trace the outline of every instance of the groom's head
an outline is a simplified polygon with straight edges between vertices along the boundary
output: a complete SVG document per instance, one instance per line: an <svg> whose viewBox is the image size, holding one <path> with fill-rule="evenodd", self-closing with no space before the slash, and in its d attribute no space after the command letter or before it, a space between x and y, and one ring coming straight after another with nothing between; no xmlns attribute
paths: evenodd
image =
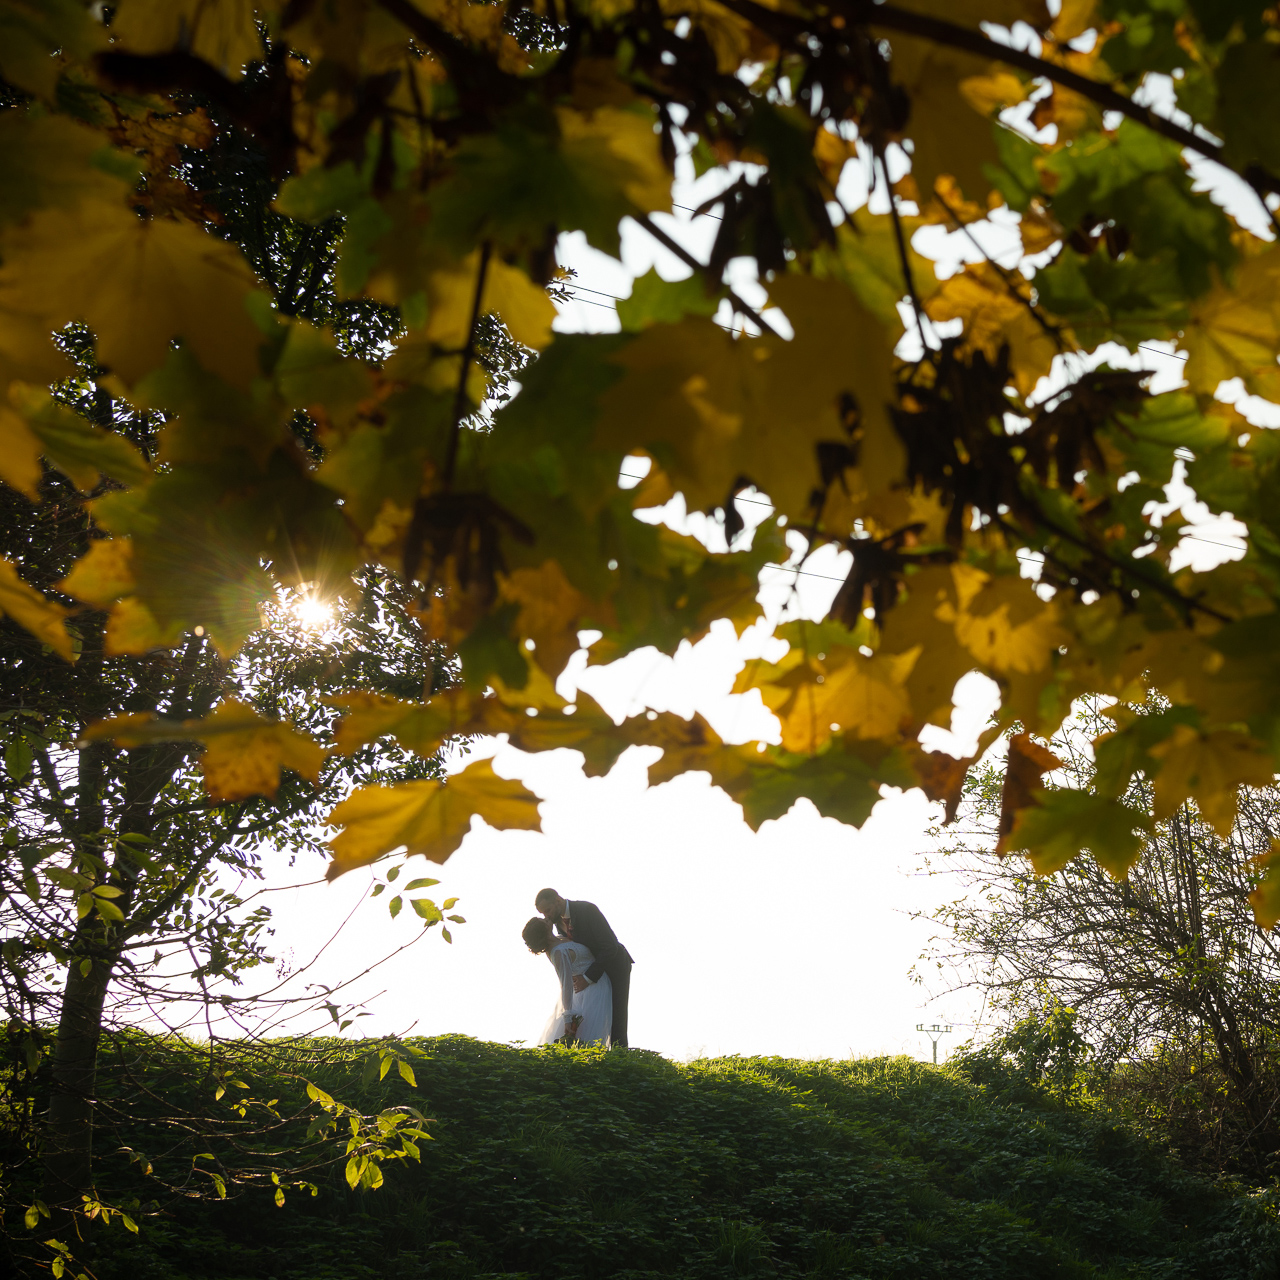
<svg viewBox="0 0 1280 1280"><path fill-rule="evenodd" d="M567 902L553 889L544 887L535 897L535 909L543 916L549 920L557 920L565 914Z"/></svg>

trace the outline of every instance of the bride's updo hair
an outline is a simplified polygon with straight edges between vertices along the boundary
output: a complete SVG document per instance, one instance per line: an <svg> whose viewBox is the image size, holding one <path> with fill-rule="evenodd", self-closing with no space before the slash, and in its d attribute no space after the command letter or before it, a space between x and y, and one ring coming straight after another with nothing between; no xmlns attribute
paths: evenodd
<svg viewBox="0 0 1280 1280"><path fill-rule="evenodd" d="M530 919L522 930L522 937L531 952L535 954L540 954L547 951L552 944L552 924L547 920L539 915Z"/></svg>

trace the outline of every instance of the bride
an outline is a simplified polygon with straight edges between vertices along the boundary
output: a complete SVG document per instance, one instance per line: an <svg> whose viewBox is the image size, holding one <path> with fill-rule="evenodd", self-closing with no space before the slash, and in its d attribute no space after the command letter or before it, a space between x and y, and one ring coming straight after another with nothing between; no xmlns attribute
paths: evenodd
<svg viewBox="0 0 1280 1280"><path fill-rule="evenodd" d="M542 1045L560 1042L606 1046L610 1036L612 1016L612 985L607 974L581 992L574 993L573 977L584 974L594 961L594 954L583 944L554 934L549 920L536 916L523 927L522 936L531 953L547 955L556 970L560 991L556 1007L544 1028L538 1043Z"/></svg>

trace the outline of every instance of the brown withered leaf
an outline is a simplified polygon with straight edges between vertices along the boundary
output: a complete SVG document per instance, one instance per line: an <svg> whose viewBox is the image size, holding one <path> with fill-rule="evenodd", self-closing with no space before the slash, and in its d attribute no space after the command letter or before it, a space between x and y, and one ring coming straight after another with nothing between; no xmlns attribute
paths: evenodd
<svg viewBox="0 0 1280 1280"><path fill-rule="evenodd" d="M1029 735L1023 733L1010 736L1005 779L1001 800L1001 810L996 851L1002 854L1019 812L1033 804L1043 774L1062 767L1062 761L1049 750L1032 740Z"/></svg>

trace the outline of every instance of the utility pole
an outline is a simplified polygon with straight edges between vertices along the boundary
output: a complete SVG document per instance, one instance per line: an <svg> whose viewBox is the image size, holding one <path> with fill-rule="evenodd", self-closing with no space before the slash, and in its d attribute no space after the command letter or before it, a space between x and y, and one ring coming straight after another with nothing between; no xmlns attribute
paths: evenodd
<svg viewBox="0 0 1280 1280"><path fill-rule="evenodd" d="M937 1053L938 1043L941 1035L949 1033L953 1030L949 1024L945 1026L936 1024L927 1027L923 1024L917 1024L916 1029L929 1035L932 1043L933 1057L933 1065L937 1065Z"/></svg>

